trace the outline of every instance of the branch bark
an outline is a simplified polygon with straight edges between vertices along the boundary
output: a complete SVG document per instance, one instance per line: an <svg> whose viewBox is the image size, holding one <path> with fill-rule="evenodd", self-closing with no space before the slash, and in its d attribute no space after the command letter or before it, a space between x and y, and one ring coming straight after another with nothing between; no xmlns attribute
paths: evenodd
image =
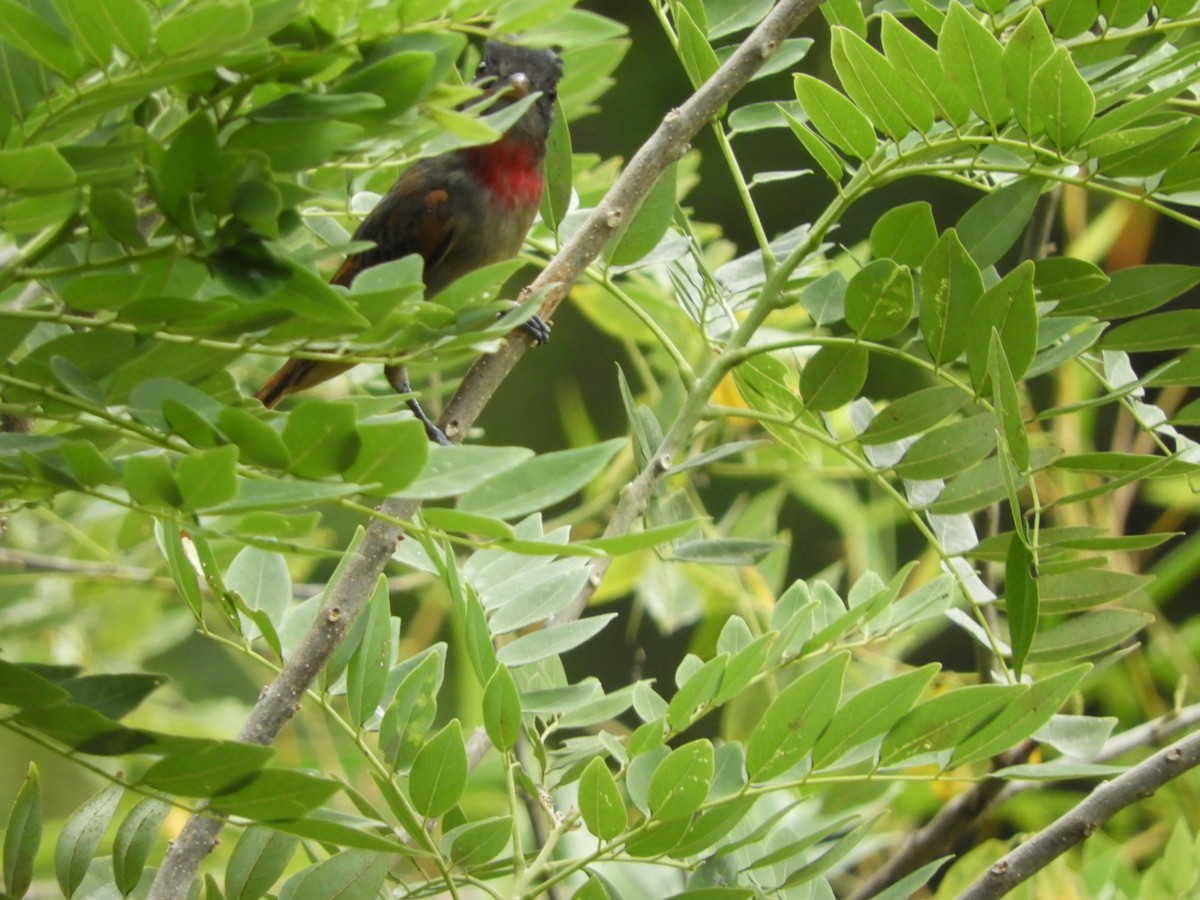
<svg viewBox="0 0 1200 900"><path fill-rule="evenodd" d="M960 895L960 900L991 900L1005 895L1062 854L1091 835L1116 813L1138 801L1150 797L1161 787L1200 763L1200 731L1161 751L1109 782L1102 784L1070 811L995 863Z"/></svg>
<svg viewBox="0 0 1200 900"><path fill-rule="evenodd" d="M849 900L867 900L923 865L949 852L970 828L988 812L1016 794L1033 787L1045 789L1046 782L1008 781L996 778L981 782L943 807L928 824L910 837L869 880L855 890ZM1099 753L1088 761L1097 763L1111 761L1130 751L1158 743L1170 734L1200 724L1200 704L1193 704L1126 731L1109 739ZM996 768L1019 764L1028 758L1032 742L1026 743L997 759Z"/></svg>
<svg viewBox="0 0 1200 900"><path fill-rule="evenodd" d="M669 112L579 230L526 291L546 291L540 314L548 320L568 291L627 217L634 213L661 173L684 154L692 139L770 57L821 0L781 0L731 56L682 106ZM383 519L372 519L313 625L275 680L263 691L238 736L241 741L265 745L272 743L299 707L301 698L347 633L392 554L401 529ZM530 340L520 332L510 335L497 353L481 359L470 369L438 423L451 440L460 441L530 344ZM150 900L184 900L202 861L215 846L225 819L217 816L194 815L167 851L150 892ZM420 505L417 501L389 499L380 510L393 519L410 520ZM472 739L473 750L481 756L487 746Z"/></svg>

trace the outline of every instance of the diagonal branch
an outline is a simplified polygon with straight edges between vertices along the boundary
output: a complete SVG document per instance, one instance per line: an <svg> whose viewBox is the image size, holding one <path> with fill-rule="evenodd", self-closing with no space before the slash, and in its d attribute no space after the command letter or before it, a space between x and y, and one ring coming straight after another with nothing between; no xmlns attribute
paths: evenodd
<svg viewBox="0 0 1200 900"><path fill-rule="evenodd" d="M960 900L987 900L1002 897L1071 848L1092 834L1118 812L1138 801L1150 797L1162 786L1200 764L1200 731L1161 751L1114 779L1099 786L1074 808L991 866L960 895Z"/></svg>
<svg viewBox="0 0 1200 900"><path fill-rule="evenodd" d="M781 0L731 56L682 106L669 112L579 230L530 287L530 291L546 290L541 312L548 319L569 290L626 218L633 214L665 168L681 157L694 137L776 51L786 37L820 4L820 0ZM263 691L239 734L240 741L269 745L299 708L301 698L345 636L393 552L401 529L381 519L373 519L307 634L275 680ZM438 423L452 439L461 440L530 343L523 334L513 334L496 353L474 364ZM150 893L151 900L184 900L201 863L216 844L224 819L216 816L194 816L166 853ZM380 509L392 519L410 520L420 503L391 498Z"/></svg>
<svg viewBox="0 0 1200 900"><path fill-rule="evenodd" d="M1045 790L1046 782L1010 781L989 777L947 804L923 827L907 839L871 877L854 891L849 900L864 900L874 896L924 864L948 853L979 820L1015 794L1033 787ZM1192 727L1200 722L1200 704L1193 704L1121 733L1108 740L1100 752L1086 761L1099 763L1112 760L1132 750L1158 743L1169 734ZM1026 761L1034 742L1026 742L997 758L996 769Z"/></svg>

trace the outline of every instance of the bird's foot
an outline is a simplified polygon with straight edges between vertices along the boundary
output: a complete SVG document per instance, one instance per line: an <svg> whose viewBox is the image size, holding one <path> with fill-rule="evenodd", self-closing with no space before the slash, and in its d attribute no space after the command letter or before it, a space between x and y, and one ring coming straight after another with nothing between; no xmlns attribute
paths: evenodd
<svg viewBox="0 0 1200 900"><path fill-rule="evenodd" d="M549 342L551 331L550 325L538 316L535 315L520 326L534 341L535 346L541 346Z"/></svg>
<svg viewBox="0 0 1200 900"><path fill-rule="evenodd" d="M416 418L421 422L430 441L443 446L453 446L453 443L439 427L430 420L415 397L409 396L405 402ZM384 370L388 381L399 394L412 394L405 367L401 366L386 366Z"/></svg>

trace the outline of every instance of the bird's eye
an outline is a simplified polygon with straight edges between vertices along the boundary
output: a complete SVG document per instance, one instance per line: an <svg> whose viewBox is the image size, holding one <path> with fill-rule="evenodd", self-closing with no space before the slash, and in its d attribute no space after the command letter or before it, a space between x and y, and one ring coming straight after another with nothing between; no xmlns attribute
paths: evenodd
<svg viewBox="0 0 1200 900"><path fill-rule="evenodd" d="M481 60L475 72L475 77L480 78L486 76L489 72L490 68L487 60Z"/></svg>

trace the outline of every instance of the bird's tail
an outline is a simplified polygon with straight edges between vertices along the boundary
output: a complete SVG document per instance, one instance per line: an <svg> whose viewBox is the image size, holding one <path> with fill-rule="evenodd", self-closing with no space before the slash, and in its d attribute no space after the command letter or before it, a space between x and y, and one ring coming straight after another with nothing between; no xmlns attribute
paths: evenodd
<svg viewBox="0 0 1200 900"><path fill-rule="evenodd" d="M351 368L347 365L308 359L291 359L286 362L266 383L254 396L268 408L274 408L284 396L297 391L303 390L325 381Z"/></svg>

